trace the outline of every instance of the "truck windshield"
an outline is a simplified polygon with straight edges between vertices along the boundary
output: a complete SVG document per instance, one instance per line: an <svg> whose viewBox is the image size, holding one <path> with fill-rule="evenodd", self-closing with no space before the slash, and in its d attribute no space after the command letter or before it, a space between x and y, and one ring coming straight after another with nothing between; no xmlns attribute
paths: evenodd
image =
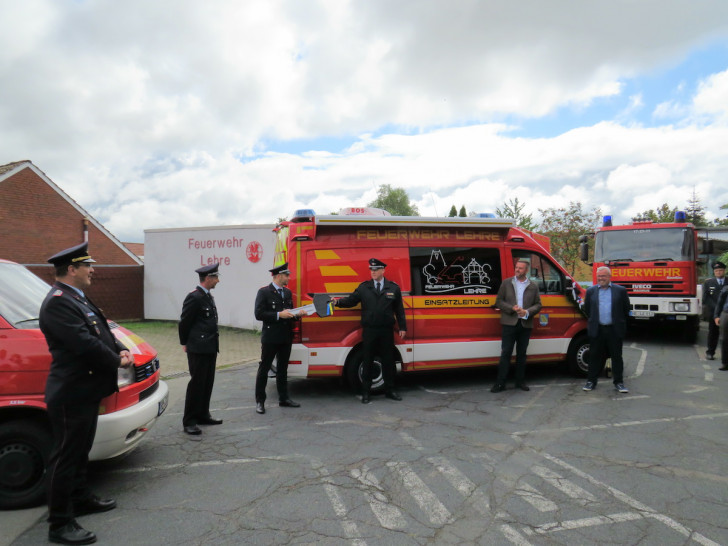
<svg viewBox="0 0 728 546"><path fill-rule="evenodd" d="M612 230L597 232L595 242L595 261L603 263L622 261L644 262L649 261L690 261L694 260L695 253L692 230L685 228L646 228L642 229L633 228L622 230Z"/></svg>
<svg viewBox="0 0 728 546"><path fill-rule="evenodd" d="M17 329L31 329L39 327L38 318L41 305L46 295L50 289L49 285L21 265L12 263L0 263L0 315Z"/></svg>

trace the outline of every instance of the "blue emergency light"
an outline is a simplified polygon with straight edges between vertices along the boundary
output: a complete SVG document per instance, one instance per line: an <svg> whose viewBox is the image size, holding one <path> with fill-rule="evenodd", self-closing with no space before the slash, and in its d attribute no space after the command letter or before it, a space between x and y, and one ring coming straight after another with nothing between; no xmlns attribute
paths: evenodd
<svg viewBox="0 0 728 546"><path fill-rule="evenodd" d="M603 226L605 227L612 226L612 217L611 215L607 215L603 217Z"/></svg>
<svg viewBox="0 0 728 546"><path fill-rule="evenodd" d="M678 223L686 222L686 213L683 211L676 211L675 214L675 222Z"/></svg>
<svg viewBox="0 0 728 546"><path fill-rule="evenodd" d="M315 211L312 209L299 209L294 212L291 221L294 222L303 222L312 221L315 216Z"/></svg>

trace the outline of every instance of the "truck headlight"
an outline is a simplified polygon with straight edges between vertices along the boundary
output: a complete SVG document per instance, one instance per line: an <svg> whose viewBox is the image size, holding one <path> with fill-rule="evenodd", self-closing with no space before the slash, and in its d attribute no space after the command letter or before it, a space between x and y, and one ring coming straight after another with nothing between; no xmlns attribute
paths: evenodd
<svg viewBox="0 0 728 546"><path fill-rule="evenodd" d="M134 365L131 365L127 367L119 367L118 370L117 384L119 388L129 385L135 382L135 369Z"/></svg>
<svg viewBox="0 0 728 546"><path fill-rule="evenodd" d="M672 311L679 312L689 312L690 310L690 303L688 302L674 302L676 303L671 303Z"/></svg>

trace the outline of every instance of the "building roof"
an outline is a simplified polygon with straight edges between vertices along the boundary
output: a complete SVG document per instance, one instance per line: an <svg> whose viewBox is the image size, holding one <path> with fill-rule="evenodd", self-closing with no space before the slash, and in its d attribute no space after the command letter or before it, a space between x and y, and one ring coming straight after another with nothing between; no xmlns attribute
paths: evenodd
<svg viewBox="0 0 728 546"><path fill-rule="evenodd" d="M135 253L130 250L100 223L73 199L58 186L42 171L29 160L23 160L5 164L7 165L0 165L0 183L26 168L30 169L47 184L84 217L110 240L139 265L144 263Z"/></svg>

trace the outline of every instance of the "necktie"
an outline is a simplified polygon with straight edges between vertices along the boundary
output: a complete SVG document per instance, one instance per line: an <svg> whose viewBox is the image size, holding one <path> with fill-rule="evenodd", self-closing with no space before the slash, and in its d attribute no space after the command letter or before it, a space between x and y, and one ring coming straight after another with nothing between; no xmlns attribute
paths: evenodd
<svg viewBox="0 0 728 546"><path fill-rule="evenodd" d="M284 294L283 289L278 289L278 292L282 299L284 298Z"/></svg>
<svg viewBox="0 0 728 546"><path fill-rule="evenodd" d="M382 286L381 282L378 282L377 285L377 292L380 293L381 293Z"/></svg>

